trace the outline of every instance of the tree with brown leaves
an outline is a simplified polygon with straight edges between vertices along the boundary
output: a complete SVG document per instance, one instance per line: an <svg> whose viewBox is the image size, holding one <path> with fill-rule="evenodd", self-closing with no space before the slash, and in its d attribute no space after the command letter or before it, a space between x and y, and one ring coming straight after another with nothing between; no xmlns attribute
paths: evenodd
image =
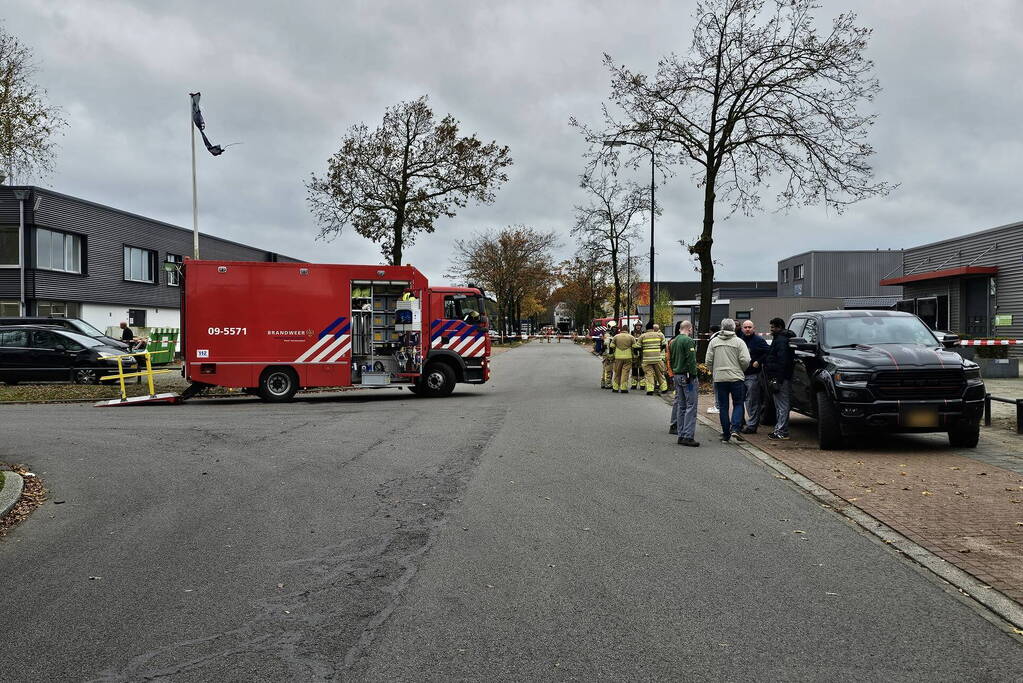
<svg viewBox="0 0 1023 683"><path fill-rule="evenodd" d="M353 126L342 141L340 150L329 159L326 176L313 176L307 185L309 204L320 225L319 238L331 238L350 224L357 233L381 245L381 250L390 265L401 265L404 247L413 243L417 233L433 233L436 220L441 216L452 217L471 200L484 204L494 202L496 189L508 179L504 171L512 162L508 147L480 141L476 136L460 136L458 123L450 113L438 122L425 96L410 102L403 102L386 110L382 125L371 131L364 123Z"/></svg>
<svg viewBox="0 0 1023 683"><path fill-rule="evenodd" d="M481 286L497 299L499 313L496 327L505 335L518 332L518 321L543 310L542 302L547 301L555 278L554 250L558 245L556 233L539 231L526 226L510 226L498 231L490 230L477 233L466 240L456 240L448 276L468 284Z"/></svg>
<svg viewBox="0 0 1023 683"><path fill-rule="evenodd" d="M716 203L721 198L748 215L761 208L761 192L772 181L777 182L779 207L822 203L839 211L852 202L891 191L891 185L872 181L871 149L866 136L877 115L860 113L860 106L871 101L880 88L865 50L871 30L857 25L854 13L839 14L828 30L819 33L814 15L817 0L704 0L697 4L694 37L688 54L663 57L653 77L635 72L604 57L612 76L611 107L605 107L602 130L592 130L574 120L592 143L591 161L610 160L622 149L602 144L609 139L633 140L657 147L660 160L696 166L692 179L703 188L702 233L688 249L699 261L702 282L700 331L709 329L714 272L712 250Z"/></svg>

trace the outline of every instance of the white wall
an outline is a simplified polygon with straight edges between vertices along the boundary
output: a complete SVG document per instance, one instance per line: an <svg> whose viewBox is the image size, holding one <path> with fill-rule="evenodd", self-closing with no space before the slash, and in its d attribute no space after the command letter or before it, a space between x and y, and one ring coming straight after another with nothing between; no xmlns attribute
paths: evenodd
<svg viewBox="0 0 1023 683"><path fill-rule="evenodd" d="M162 327L180 328L180 308L151 308L138 306L97 304L82 303L81 308L81 318L90 324L105 332L109 336L120 339L121 333L118 323L128 320L128 309L145 310L147 328ZM132 328L137 335L139 330Z"/></svg>

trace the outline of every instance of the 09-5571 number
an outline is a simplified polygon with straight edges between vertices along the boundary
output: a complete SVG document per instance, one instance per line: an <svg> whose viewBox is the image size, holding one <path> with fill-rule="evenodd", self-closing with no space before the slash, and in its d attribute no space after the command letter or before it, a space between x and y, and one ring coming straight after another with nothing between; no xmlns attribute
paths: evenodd
<svg viewBox="0 0 1023 683"><path fill-rule="evenodd" d="M243 327L208 327L208 334L212 336L228 336L247 335L247 328Z"/></svg>

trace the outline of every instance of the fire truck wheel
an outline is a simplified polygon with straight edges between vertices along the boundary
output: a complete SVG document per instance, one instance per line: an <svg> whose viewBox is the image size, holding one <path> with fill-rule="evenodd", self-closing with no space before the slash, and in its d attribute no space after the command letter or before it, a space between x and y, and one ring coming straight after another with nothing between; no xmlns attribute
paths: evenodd
<svg viewBox="0 0 1023 683"><path fill-rule="evenodd" d="M289 368L268 368L262 373L258 390L259 395L265 402L286 402L292 399L298 388L298 380L293 370Z"/></svg>
<svg viewBox="0 0 1023 683"><path fill-rule="evenodd" d="M422 377L419 389L420 394L427 397L441 397L450 395L453 391L455 384L455 377L453 372L446 363L434 363L427 367L426 371Z"/></svg>

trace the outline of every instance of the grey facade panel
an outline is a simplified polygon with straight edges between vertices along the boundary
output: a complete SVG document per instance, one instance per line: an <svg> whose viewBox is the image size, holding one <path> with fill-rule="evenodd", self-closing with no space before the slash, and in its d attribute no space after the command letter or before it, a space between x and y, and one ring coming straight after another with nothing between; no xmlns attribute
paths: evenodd
<svg viewBox="0 0 1023 683"><path fill-rule="evenodd" d="M998 271L994 278L994 294L990 289L990 278L983 276L950 277L906 283L904 297L908 299L947 295L949 299L949 321L953 331L974 336L989 336L1023 339L1023 222L998 227L906 250L904 256L905 276L934 271L968 267L997 267ZM991 319L986 331L973 329L967 315L966 294L972 280L978 288L986 285L989 317L996 315L1012 315L1013 325L994 327ZM1023 347L1013 346L1011 350L1013 357L1023 357Z"/></svg>
<svg viewBox="0 0 1023 683"><path fill-rule="evenodd" d="M167 274L161 267L169 253L185 257L192 255L192 234L190 230L40 188L31 188L32 193L26 204L40 207L26 214L26 237L29 265L35 265L35 228L44 228L77 235L82 239L82 274L75 274L30 267L27 272L27 299L49 299L106 304L128 304L137 306L175 308L179 306L180 288L167 286ZM200 255L204 258L247 261L298 261L294 259L226 240L200 234ZM154 283L143 283L124 280L124 246L141 248L155 252ZM11 213L11 204L16 217L18 203L8 187L0 191L0 220ZM16 280L13 288L0 278L0 296L18 295Z"/></svg>
<svg viewBox="0 0 1023 683"><path fill-rule="evenodd" d="M896 277L901 274L903 259L902 250L875 250L871 251L811 251L778 261L778 296L829 297L875 296L898 295L902 293L901 287L881 286L878 281L887 277ZM798 282L794 279L796 265L803 265L803 280ZM787 272L787 283L782 275Z"/></svg>
<svg viewBox="0 0 1023 683"><path fill-rule="evenodd" d="M777 317L787 320L791 315L796 313L825 310L837 310L842 308L843 302L842 298L820 297L752 297L748 298L731 298L728 308L730 317L736 318L740 313L749 312L758 330L767 331L770 319Z"/></svg>

